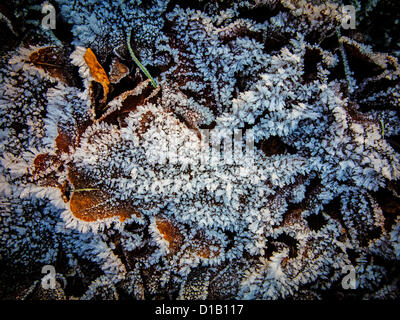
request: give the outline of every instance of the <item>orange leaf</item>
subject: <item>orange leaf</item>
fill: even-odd
[[[184,237],[180,231],[178,227],[176,227],[173,223],[168,220],[161,218],[156,218],[156,225],[158,230],[165,240],[169,243],[169,247],[171,251],[172,254],[176,253],[183,244],[184,240]]]
[[[105,103],[107,99],[107,94],[108,96],[110,82],[106,73],[102,66],[101,66],[92,50],[88,47],[84,56],[85,61],[88,66],[90,70],[90,72],[95,81],[99,83],[103,86],[104,98],[103,96],[102,102]]]
[[[117,216],[123,221],[128,218],[133,214],[141,219],[141,215],[137,208],[128,200],[120,201],[115,201],[108,192],[101,190],[102,188],[92,179],[84,174],[80,173],[74,168],[70,166],[68,178],[75,191],[72,194],[70,201],[70,210],[75,217],[86,222],[91,222]]]

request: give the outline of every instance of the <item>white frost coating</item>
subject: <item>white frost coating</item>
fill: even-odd
[[[156,1],[147,10],[139,0],[126,4],[78,0],[74,8],[70,1],[59,0],[61,13],[73,26],[75,50],[70,57],[83,81],[83,88],[71,87],[27,63],[26,58],[36,48],[20,49],[0,72],[0,129],[1,255],[25,265],[31,261],[54,264],[60,251],[68,257],[68,264],[83,279],[86,271],[77,267],[77,258],[95,265],[89,286],[81,298],[118,297],[116,288],[126,280],[131,291],[143,276],[147,295],[179,293],[181,297],[190,298],[214,294],[218,297],[272,299],[300,296],[305,286],[316,295],[338,285],[343,267],[353,262],[360,275],[360,288],[373,291],[384,282],[386,269],[376,263],[375,256],[388,261],[399,259],[399,220],[387,221],[384,207],[375,194],[383,190],[394,195],[393,186],[400,174],[399,154],[393,141],[400,131],[398,86],[369,94],[360,91],[360,98],[347,94],[348,78],[332,73],[344,58],[307,41],[310,30],[333,31],[340,19],[334,9],[325,19],[316,19],[318,6],[298,7],[300,2],[281,1],[289,9],[261,23],[240,16],[242,11],[255,5],[246,0],[214,14],[176,7],[164,15],[168,2]],[[125,98],[144,96],[148,86],[144,81],[125,96],[121,95],[109,103],[107,112],[94,122],[88,88],[92,78],[83,57],[86,48],[92,48],[106,71],[109,54],[123,55],[127,30],[131,30],[136,52],[143,64],[160,67],[160,88],[146,101],[126,111]],[[71,210],[71,194],[81,192],[72,186],[75,171],[84,176],[83,182],[90,181],[90,188],[104,193],[107,209],[132,207],[139,212],[123,221],[117,215],[92,221],[82,221]],[[243,135],[239,145],[243,150],[242,162],[205,161],[203,126],[210,129],[213,144],[242,128]],[[398,81],[398,64],[389,70],[387,58],[349,39],[341,38],[344,44],[358,49],[385,70],[382,77]],[[255,144],[252,162],[246,162],[246,138],[253,136]],[[306,62],[311,52],[316,53],[315,71],[310,72]],[[366,104],[385,106],[381,101],[389,103],[392,110],[363,109]],[[36,171],[35,162],[42,154],[51,158]],[[67,146],[59,147],[56,137],[69,137]],[[366,83],[353,83],[352,89],[356,94]],[[109,116],[122,113],[118,121],[111,121]],[[271,0],[255,4],[272,6]],[[396,290],[388,284],[385,290]]]

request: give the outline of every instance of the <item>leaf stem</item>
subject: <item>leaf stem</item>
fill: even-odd
[[[99,190],[101,189],[93,188],[82,188],[80,189],[76,189],[72,191],[77,192],[90,191]]]
[[[380,119],[382,131],[382,136],[384,139],[385,131],[385,125],[383,119]]]
[[[156,83],[148,71],[140,62],[136,57],[131,47],[130,40],[131,42],[131,30],[128,32],[127,43],[130,54],[137,65],[151,81],[154,88],[157,88],[157,84]]]

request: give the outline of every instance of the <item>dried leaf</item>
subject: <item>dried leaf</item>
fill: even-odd
[[[107,101],[107,97],[109,92],[109,88],[110,82],[106,73],[102,66],[101,66],[92,50],[88,47],[84,56],[85,61],[87,64],[90,70],[90,72],[95,81],[99,83],[103,86],[103,96],[102,103],[105,103]]]
[[[118,58],[114,58],[112,61],[110,69],[110,82],[114,84],[119,83],[119,81],[123,78],[129,73],[129,69],[125,64],[121,63],[119,59]]]
[[[29,62],[33,64],[37,68],[42,70],[52,77],[57,79],[71,86],[77,85],[74,75],[73,67],[70,63],[67,57],[68,56],[64,49],[58,47],[50,46],[41,48],[33,52],[29,56]]]
[[[105,191],[92,179],[79,172],[75,169],[71,167],[69,170],[68,178],[74,190],[70,200],[70,209],[74,216],[79,219],[84,221],[91,222],[116,216],[119,216],[120,220],[123,221],[128,218],[133,214],[139,218],[142,216],[137,209],[128,201],[121,201],[116,204],[109,193]]]
[[[156,221],[156,225],[158,230],[165,240],[169,243],[169,247],[172,254],[175,254],[180,248],[183,244],[184,240],[184,237],[180,231],[178,227],[176,227],[173,223],[168,220],[161,218],[157,218]]]

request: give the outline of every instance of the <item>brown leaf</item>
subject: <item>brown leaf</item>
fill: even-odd
[[[118,58],[114,58],[112,61],[110,69],[110,82],[114,84],[118,83],[121,79],[125,77],[129,72],[129,68],[124,64],[120,62]]]
[[[172,255],[173,254],[175,253],[179,250],[183,243],[184,239],[184,237],[177,226],[176,226],[170,221],[166,219],[162,218],[156,218],[156,225],[158,230],[165,240],[169,243],[169,247]]]
[[[194,251],[196,255],[200,256],[200,257],[208,259],[218,257],[221,251],[221,249],[220,251],[221,246],[218,242],[214,240],[206,239],[204,232],[205,231],[199,231],[193,239],[193,244],[192,244],[190,249]],[[216,251],[212,251],[209,246],[214,246],[218,248]]]
[[[60,183],[58,182],[57,171],[62,171],[62,163],[56,155],[52,155],[47,153],[37,155],[33,162],[34,167],[32,172],[32,177],[39,185],[49,187],[60,187]],[[56,169],[49,172],[48,169],[52,167]]]
[[[131,112],[136,110],[138,106],[146,104],[148,102],[152,102],[152,98],[156,98],[157,92],[154,95],[154,90],[152,87],[150,80],[145,80],[137,85],[135,89],[124,92],[118,96],[113,100],[114,106],[109,107],[105,113],[99,118],[99,121],[104,121],[108,123],[125,125],[125,119],[129,114]],[[116,106],[121,105],[121,108]]]
[[[35,51],[30,54],[28,60],[36,67],[46,72],[52,77],[57,79],[71,86],[77,85],[76,80],[74,76],[74,68],[69,61],[68,56],[64,49],[58,47],[51,46],[47,47],[41,48]]]
[[[169,220],[165,218],[161,217],[156,217],[156,225],[158,230],[163,237],[169,244],[170,254],[173,255],[179,251],[185,241],[190,243],[186,250],[188,252],[197,256],[208,259],[216,257],[220,254],[220,248],[215,252],[210,249],[210,246],[213,245],[218,248],[222,247],[216,241],[207,239],[204,236],[204,232],[200,233],[197,233],[195,237],[188,238],[182,233],[180,229],[176,224]]]
[[[140,218],[141,215],[138,209],[128,200],[123,201],[115,199],[92,179],[79,172],[73,168],[69,168],[69,180],[72,185],[74,190],[70,200],[70,210],[75,217],[86,222],[92,222],[116,216],[118,216],[122,222],[133,214]]]

